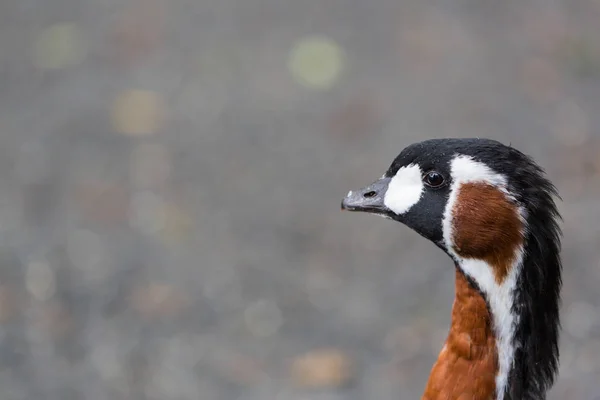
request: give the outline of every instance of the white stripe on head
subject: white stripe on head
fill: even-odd
[[[504,193],[509,198],[514,200],[513,196],[508,192],[507,179],[504,175],[496,173],[486,165],[466,156],[458,155],[451,161],[450,166],[452,181],[449,198],[445,210],[442,224],[444,241],[448,252],[454,258],[464,273],[475,281],[486,297],[489,305],[493,320],[497,346],[499,367],[496,379],[496,393],[497,400],[502,400],[507,386],[509,373],[511,369],[515,351],[519,344],[514,341],[514,332],[519,316],[513,312],[514,294],[523,259],[523,248],[519,249],[508,275],[500,284],[495,279],[493,267],[482,260],[462,258],[454,251],[453,242],[453,227],[452,214],[460,187],[463,183],[478,182],[485,183],[496,187]],[[521,219],[524,223],[524,211],[520,208]]]
[[[496,173],[483,163],[475,161],[470,157],[462,155],[457,155],[450,161],[450,172],[452,180],[449,197],[446,206],[442,223],[444,243],[450,252],[453,248],[452,211],[455,205],[460,186],[466,183],[477,182],[486,183],[496,187],[506,193],[506,189],[507,179],[502,175]]]
[[[505,187],[507,182],[506,178],[502,175],[495,172],[486,165],[476,161],[471,157],[462,155],[457,155],[452,159],[450,167],[452,177],[455,182],[465,183],[470,182],[484,182],[496,186]]]
[[[419,166],[415,164],[410,165],[400,168],[393,178],[391,179],[384,197],[384,205],[396,214],[399,215],[403,214],[410,210],[420,199],[424,190],[424,186],[422,180],[422,172]]]

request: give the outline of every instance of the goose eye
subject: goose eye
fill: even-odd
[[[438,187],[442,185],[445,181],[443,176],[439,173],[435,171],[430,171],[424,175],[423,180],[425,184],[431,187]]]

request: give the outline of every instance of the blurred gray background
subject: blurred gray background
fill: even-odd
[[[339,400],[419,398],[447,331],[454,290],[454,269],[449,259],[436,247],[399,224],[373,217],[339,212],[340,201],[347,191],[379,177],[405,145],[432,137],[490,137],[510,144],[535,157],[560,189],[564,222],[564,275],[561,375],[549,399],[587,400],[600,398],[600,133],[600,1],[376,0],[6,0],[0,2],[0,379],[1,399],[74,399]]]

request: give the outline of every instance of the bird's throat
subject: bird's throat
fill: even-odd
[[[452,311],[452,320],[450,330],[443,348],[431,372],[422,400],[457,400],[461,399],[478,400],[491,400],[496,398],[496,376],[498,372],[498,355],[496,341],[493,332],[493,322],[485,300],[479,291],[470,284],[464,274],[457,267],[456,272],[456,281],[455,298]]]

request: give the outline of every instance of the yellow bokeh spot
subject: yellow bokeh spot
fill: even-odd
[[[192,225],[191,218],[184,210],[172,204],[168,204],[165,208],[165,217],[166,217],[164,229],[162,231],[162,237],[165,242],[172,245],[184,241],[189,235],[193,227]]]
[[[342,49],[335,42],[328,38],[324,37],[310,37],[299,41],[294,47],[291,52],[288,65],[291,73],[297,83],[315,89],[327,89],[333,86],[337,80],[343,68],[344,58]]]
[[[33,52],[33,61],[36,67],[43,69],[59,69],[76,64],[82,60],[85,55],[85,51],[84,44],[81,39],[81,34],[76,25],[67,23],[53,25],[42,31],[35,41]]]
[[[158,131],[161,127],[164,120],[165,112],[166,107],[161,97],[156,93],[151,91],[135,90],[121,92],[113,104],[112,113],[112,121],[114,129],[118,132],[129,135],[143,135],[152,134]]]

